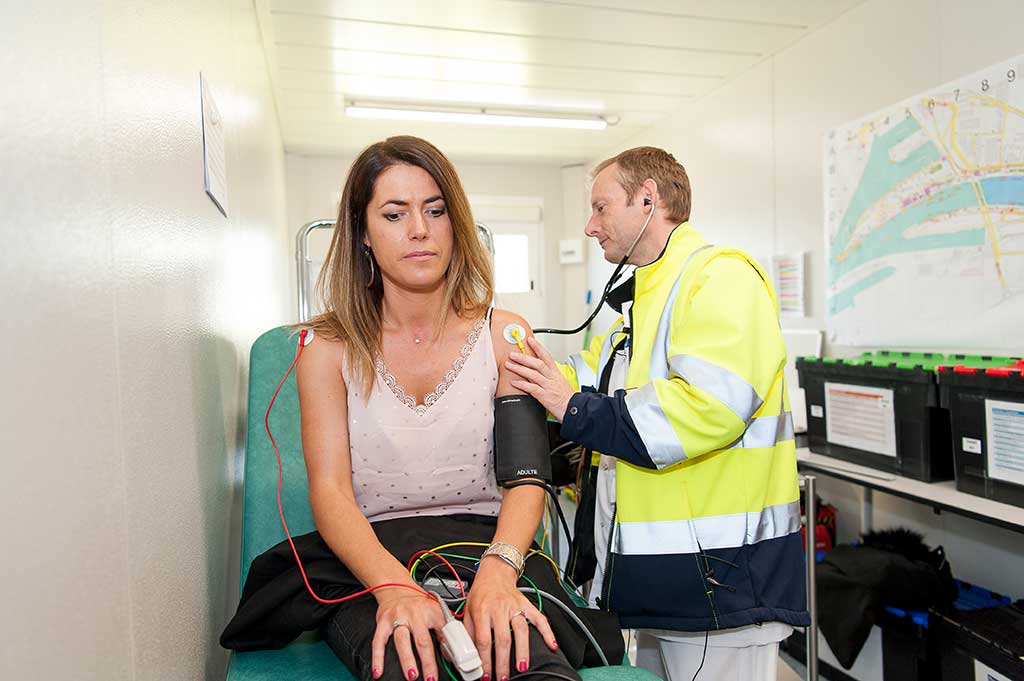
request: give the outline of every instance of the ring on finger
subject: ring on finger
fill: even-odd
[[[400,620],[396,620],[392,623],[393,631],[398,629],[400,627],[404,627],[409,628],[409,624],[407,622]]]
[[[510,615],[509,620],[510,622],[514,617],[518,616],[522,616],[527,619],[527,614],[525,610],[520,610]]]

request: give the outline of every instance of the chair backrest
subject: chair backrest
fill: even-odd
[[[295,356],[299,336],[290,327],[279,327],[266,332],[255,341],[250,352],[250,362],[241,557],[241,585],[245,580],[252,560],[261,553],[285,539],[276,503],[278,467],[273,447],[265,429],[264,420],[270,399]],[[313,531],[315,527],[308,501],[308,484],[301,443],[301,427],[294,371],[280,391],[271,413],[270,426],[280,452],[283,465],[282,503],[289,529],[294,536]]]
[[[275,452],[265,429],[264,420],[270,399],[295,356],[299,334],[288,327],[278,327],[263,334],[254,343],[250,352],[250,362],[244,490],[240,585],[244,584],[252,559],[285,539],[276,503],[278,468]],[[301,442],[301,423],[294,371],[282,387],[271,412],[270,425],[280,453],[283,467],[282,502],[289,529],[293,537],[316,530],[308,500],[308,483]],[[539,527],[536,538],[540,541],[541,532]]]

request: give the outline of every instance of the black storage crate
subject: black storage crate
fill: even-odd
[[[940,407],[934,368],[947,360],[942,354],[876,352],[851,359],[797,358],[796,365],[806,397],[809,448],[814,452],[927,482],[953,479],[953,470],[949,418]],[[843,384],[891,390],[893,394],[895,450],[895,456],[829,441],[827,426],[830,416],[825,398],[826,384]]]
[[[895,608],[885,608],[878,616],[876,623],[881,631],[882,681],[974,681],[974,677],[946,676],[941,671],[944,655],[933,634],[928,630],[935,618],[928,611],[902,611]],[[805,630],[797,629],[780,647],[800,662],[806,662],[806,639]],[[819,664],[822,675],[833,681],[857,681],[847,671],[821,660]]]
[[[1024,485],[1007,479],[1015,469],[1024,476],[1024,367],[978,370],[959,367],[940,367],[938,373],[941,405],[950,411],[952,426],[952,438],[957,490],[1024,508]],[[989,442],[989,416],[986,406],[990,401],[1008,404],[994,414],[1004,414],[996,424],[1001,432],[998,443]],[[990,454],[999,457],[1000,470],[989,470]],[[1000,453],[990,451],[995,443],[1003,449]]]
[[[943,681],[973,681],[978,678],[995,678],[984,669],[979,669],[976,662],[1005,677],[1016,681],[1024,678],[1024,609],[1018,604],[983,610],[943,614],[935,611],[930,611],[931,629],[935,647],[941,651],[941,677]]]
[[[940,654],[931,643],[928,630],[929,622],[925,613],[900,611],[892,608],[887,608],[879,617],[878,624],[882,631],[882,661],[884,681],[938,681],[939,677]]]
[[[952,611],[945,614],[937,610],[906,610],[888,606],[878,613],[877,624],[881,631],[883,681],[975,681],[973,659],[977,659],[1014,680],[1024,678],[1010,673],[1014,668],[1003,659],[1013,646],[1013,640],[1024,641],[1024,619],[1017,621],[1014,613],[998,615],[990,621],[1007,629],[994,644],[983,637],[989,627],[982,626],[980,631],[974,633],[968,623],[989,620],[987,613],[1008,610],[1011,602],[1009,598],[963,581],[957,580],[959,596]],[[806,638],[802,629],[796,629],[793,635],[784,641],[781,648],[800,662],[806,660]],[[856,681],[842,669],[820,660],[820,673],[834,681]],[[965,669],[970,669],[970,675],[963,674]]]

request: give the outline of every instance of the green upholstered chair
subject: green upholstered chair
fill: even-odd
[[[241,584],[245,581],[252,559],[285,539],[276,504],[277,482],[277,460],[264,428],[264,417],[272,395],[295,356],[299,336],[285,326],[263,333],[254,343],[250,355],[250,365],[241,560]],[[356,677],[346,668],[324,642],[310,634],[279,650],[231,653],[226,681],[356,681]],[[308,500],[308,483],[302,454],[298,398],[293,373],[281,389],[271,414],[271,428],[280,451],[284,468],[283,507],[292,536],[312,532],[315,528]],[[624,666],[585,669],[580,672],[585,681],[654,681],[656,677],[645,671],[632,667],[624,660]]]

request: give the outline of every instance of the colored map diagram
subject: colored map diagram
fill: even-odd
[[[826,248],[828,264],[826,310],[830,339],[838,344],[883,346],[1019,350],[1024,327],[1024,56],[910,98],[892,107],[828,132],[825,147]]]

